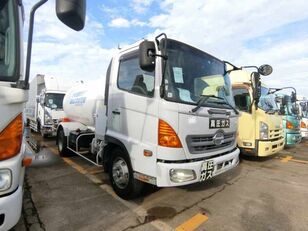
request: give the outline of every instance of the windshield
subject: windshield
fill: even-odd
[[[279,95],[279,106],[283,109],[284,113],[284,115],[293,115],[295,116],[299,115],[299,108],[297,104],[291,102],[291,97],[288,95]]]
[[[173,101],[188,104],[196,105],[199,100],[205,95],[221,97],[222,99],[212,97],[204,102],[203,106],[226,108],[230,108],[230,106],[223,102],[227,100],[231,105],[235,105],[233,99],[231,92],[231,83],[228,74],[225,74],[225,64],[216,58],[200,50],[174,40],[167,40],[167,54],[168,58],[166,62],[165,82],[165,99],[169,101]]]
[[[65,95],[65,94],[48,93],[47,95],[46,93],[45,103],[46,101],[46,107],[48,107],[54,109],[62,109],[63,107],[63,99]]]
[[[258,107],[266,112],[278,112],[279,110],[279,108],[276,102],[276,96],[273,94],[268,94],[268,88],[267,88],[263,86],[261,88],[261,96],[259,100]]]
[[[20,77],[17,73],[18,61],[18,51],[17,44],[18,46],[19,34],[15,32],[17,32],[18,24],[18,17],[16,3],[18,1],[8,0],[1,0],[0,5],[0,80],[5,81],[15,81]]]
[[[308,102],[300,102],[301,116],[305,118],[308,118]]]

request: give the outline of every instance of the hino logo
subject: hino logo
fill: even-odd
[[[213,140],[214,144],[217,146],[222,144],[224,140],[224,134],[222,132],[218,132],[214,135]]]

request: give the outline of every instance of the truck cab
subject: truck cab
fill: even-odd
[[[29,100],[26,105],[25,110],[26,118],[26,122],[29,126],[31,130],[40,133],[43,137],[52,136],[56,136],[56,129],[60,119],[66,116],[65,115],[63,109],[63,99],[66,93],[67,85],[63,83],[60,78],[38,74],[33,79],[30,83],[29,96]]]
[[[301,142],[301,138],[300,123],[301,123],[300,118],[298,105],[296,104],[296,100],[292,95],[282,94],[277,94],[277,97],[281,100],[279,100],[278,104],[280,107],[281,112],[282,110],[283,125],[285,136],[285,146],[287,147],[291,147]]]
[[[250,72],[243,70],[236,70],[231,73],[232,90],[236,106],[241,112],[239,120],[239,129],[237,139],[238,146],[243,154],[248,155],[263,157],[272,155],[282,150],[284,146],[284,137],[282,125],[282,119],[279,115],[279,109],[276,104],[275,99],[275,95],[271,94],[268,94],[268,89],[263,85],[260,86],[261,94],[256,106],[253,104],[254,90]]]
[[[180,186],[204,181],[234,168],[239,162],[239,151],[236,145],[236,137],[238,116],[237,111],[233,109],[234,101],[232,96],[230,79],[225,70],[224,62],[196,48],[175,40],[165,38],[139,42],[119,51],[112,59],[107,72],[105,87],[101,86],[96,88],[84,86],[80,89],[70,89],[64,99],[64,109],[69,121],[60,123],[58,130],[58,147],[61,155],[66,155],[68,150],[84,157],[83,152],[83,147],[97,157],[93,163],[102,164],[105,170],[109,171],[113,188],[117,194],[125,199],[135,197],[139,192],[141,181],[163,187]],[[78,112],[84,111],[83,116]],[[97,96],[92,95],[98,92]]]
[[[23,164],[24,154],[24,147],[22,144],[22,134],[23,130],[22,115],[23,106],[27,99],[27,91],[14,87],[18,82],[23,72],[22,67],[23,42],[21,29],[23,25],[22,12],[22,5],[17,1],[10,0],[0,1],[0,110],[1,114],[0,127],[0,230],[7,230],[13,227],[19,219],[22,206],[22,197],[24,173],[25,171]]]
[[[29,37],[28,42],[27,63],[24,76],[23,37],[23,26],[24,12],[22,0],[1,0],[0,3],[0,111],[1,115],[0,126],[0,230],[9,230],[15,226],[20,217],[22,207],[23,187],[25,168],[32,162],[25,154],[25,146],[23,142],[23,108],[25,103],[28,99],[28,84],[32,41],[34,13],[34,11],[47,1],[40,1],[32,8],[30,22]],[[67,0],[57,1],[56,11],[60,20],[75,29],[82,29],[84,25],[85,9],[84,1],[78,0],[72,0],[68,2]]]

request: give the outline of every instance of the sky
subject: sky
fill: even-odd
[[[273,1],[265,0],[246,1],[240,0],[140,0],[87,0],[87,11],[86,24],[83,32],[76,32],[63,25],[57,18],[55,14],[55,0],[50,0],[37,11],[34,30],[31,73],[32,79],[37,73],[56,76],[65,79],[68,83],[81,80],[88,82],[105,77],[106,70],[112,56],[117,50],[144,38],[149,38],[164,32],[171,38],[187,43],[215,56],[222,60],[226,60],[238,66],[270,64],[273,68],[273,72],[270,76],[262,77],[262,81],[270,87],[281,87],[292,86],[296,88],[299,95],[308,96],[308,4],[307,0],[277,0]],[[31,7],[38,0],[24,0],[26,20],[24,25],[25,47],[27,35],[29,14]]]

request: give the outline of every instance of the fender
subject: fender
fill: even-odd
[[[59,130],[61,127],[64,131],[65,136],[68,136],[71,130],[72,131],[79,129],[82,130],[87,130],[88,128],[88,127],[81,123],[77,122],[63,122],[59,123],[59,124],[57,128],[57,135]]]
[[[104,149],[102,158],[103,160],[103,165],[105,169],[109,169],[108,168],[107,166],[110,158],[110,152],[113,148],[118,147],[119,147],[124,150],[130,161],[130,157],[128,152],[124,144],[119,140],[118,139],[108,135],[105,135],[105,140],[108,144],[106,145]]]

